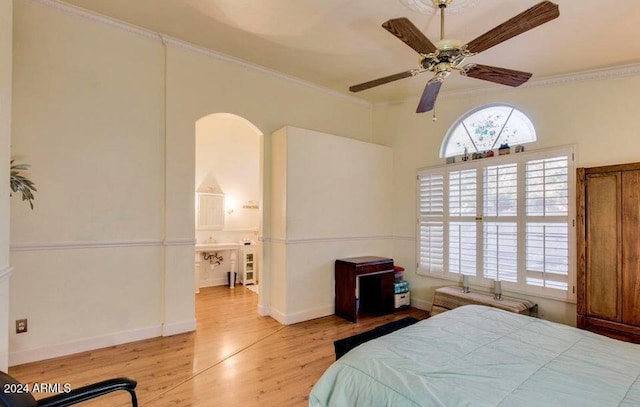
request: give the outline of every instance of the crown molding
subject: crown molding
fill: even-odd
[[[551,76],[531,80],[517,88],[507,87],[495,84],[476,88],[441,92],[439,98],[450,98],[467,97],[496,92],[513,91],[517,89],[554,86],[567,83],[611,79],[640,75],[640,62],[618,66]],[[373,103],[376,106],[381,106],[394,105],[406,103],[414,103],[416,95],[398,100]]]
[[[121,21],[112,18],[104,15],[81,8],[77,6],[66,3],[56,0],[31,0],[31,1],[67,14],[78,16],[89,20],[114,27],[145,37],[156,40],[160,40],[159,34],[155,32]]]
[[[545,87],[574,82],[580,82],[607,79],[632,76],[640,74],[640,62],[632,64],[582,71],[572,73],[550,76],[532,80],[519,87],[524,88]],[[467,90],[444,92],[444,97],[451,97],[470,96],[493,91],[501,91],[513,89],[498,85],[491,85],[486,87]]]
[[[280,79],[305,87],[367,107],[373,106],[373,103],[335,90],[320,86],[302,79],[259,65],[228,55],[173,37],[160,33],[145,29],[135,25],[128,23],[57,0],[30,0],[34,2],[68,14],[78,16],[99,23],[111,26],[131,33],[162,42],[165,45],[171,45],[219,60],[254,70],[269,76]]]
[[[200,46],[172,37],[161,34],[160,35],[165,43],[222,61],[227,62],[257,71],[267,75],[319,91],[330,95],[336,97],[348,100],[351,102],[367,107],[371,107],[373,103],[367,101],[353,96],[324,87],[315,84],[299,78],[255,64]]]

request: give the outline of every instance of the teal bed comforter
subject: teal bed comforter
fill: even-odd
[[[508,407],[561,406],[601,407],[608,406],[640,406],[640,345],[622,342],[568,326],[483,306],[469,305],[443,313],[357,347],[330,366],[310,392],[309,407],[334,406],[338,407],[413,406],[502,406]]]

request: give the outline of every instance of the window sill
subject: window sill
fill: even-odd
[[[568,294],[562,295],[556,295],[535,291],[527,291],[511,287],[509,283],[505,282],[502,282],[502,291],[504,296],[511,296],[511,294],[522,295],[533,298],[540,298],[562,302],[572,304],[576,304],[577,302],[576,298],[567,298]],[[445,281],[449,284],[460,285],[460,278],[451,278],[440,275],[416,274],[419,276],[441,281]],[[492,284],[491,280],[485,280],[481,283],[473,283],[473,278],[470,286],[471,290],[484,291],[490,293],[492,289]]]

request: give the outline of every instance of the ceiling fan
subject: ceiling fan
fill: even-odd
[[[552,20],[559,16],[559,6],[549,1],[543,1],[499,25],[464,45],[461,41],[444,38],[444,23],[445,9],[454,0],[432,0],[435,6],[439,8],[441,17],[440,32],[440,40],[433,44],[409,19],[402,17],[389,20],[381,26],[420,54],[420,67],[349,87],[350,92],[357,92],[429,71],[435,74],[427,83],[415,113],[427,112],[433,109],[443,81],[453,70],[459,71],[461,75],[509,86],[516,87],[526,82],[532,75],[531,73],[473,63],[460,66],[464,59],[475,55],[498,44]]]

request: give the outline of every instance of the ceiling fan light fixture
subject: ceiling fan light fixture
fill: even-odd
[[[451,72],[451,65],[446,63],[442,63],[437,66],[436,74],[432,79],[432,80],[436,80],[443,81]]]

